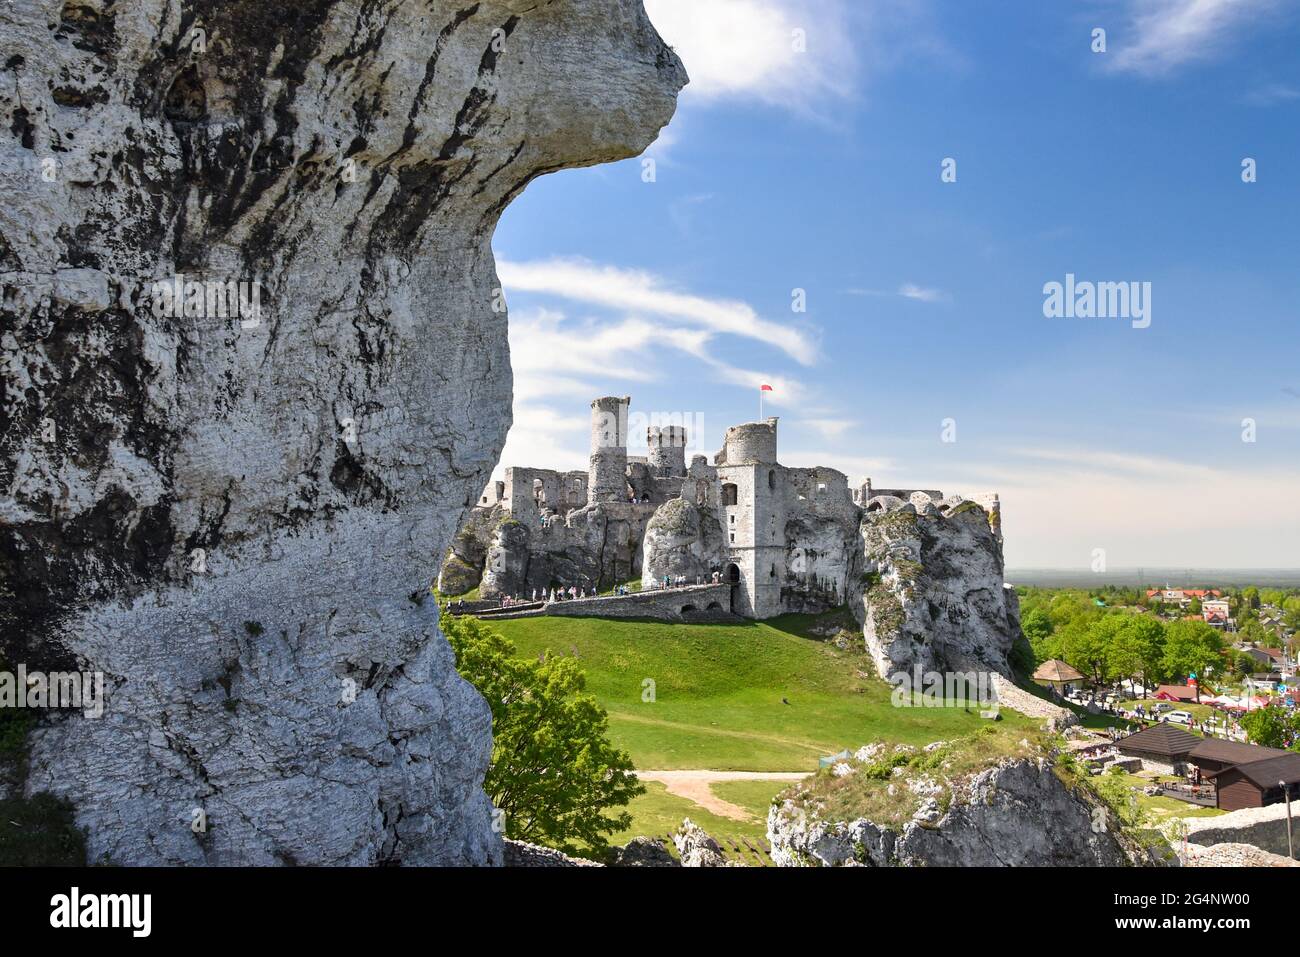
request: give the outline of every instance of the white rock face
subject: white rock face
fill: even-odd
[[[1123,866],[1130,862],[1123,846],[1112,832],[1095,825],[1094,805],[1062,784],[1044,760],[1017,760],[1003,763],[972,776],[953,793],[951,806],[944,812],[935,800],[923,801],[911,820],[898,831],[884,828],[863,817],[852,821],[823,821],[789,800],[772,807],[768,819],[768,835],[774,862],[783,866]]]
[[[1018,601],[1013,590],[1004,586],[1002,548],[985,511],[973,502],[964,502],[943,515],[931,504],[920,513],[910,504],[889,512],[868,512],[862,518],[861,533],[867,569],[874,571],[855,612],[863,623],[866,645],[882,677],[914,670],[941,672],[974,668],[1009,675],[1008,653],[1020,631]]]
[[[713,510],[703,508],[682,499],[674,499],[659,508],[647,525],[642,546],[642,568],[644,584],[649,587],[666,576],[672,579],[685,575],[688,582],[710,581],[713,570],[723,567],[727,553],[723,530]]]
[[[17,0],[0,6],[6,63],[0,81],[5,120],[0,138],[0,342],[5,428],[0,443],[0,630],[5,658],[33,669],[105,671],[110,691],[104,718],[51,720],[33,734],[27,792],[49,791],[73,801],[93,859],[125,864],[496,863],[502,852],[480,784],[491,747],[487,705],[457,676],[426,591],[437,562],[496,461],[509,424],[512,396],[506,327],[489,241],[501,211],[537,174],[636,155],[669,119],[686,76],[635,0],[389,0],[385,3]],[[186,291],[182,280],[212,284],[170,311],[161,284]],[[221,308],[212,289],[244,294],[244,314]]]

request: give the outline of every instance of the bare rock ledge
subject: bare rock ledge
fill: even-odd
[[[511,421],[512,373],[490,239],[502,210],[538,174],[637,155],[671,117],[686,74],[635,0],[294,0],[16,0],[1,5],[0,138],[0,409],[0,631],[5,659],[32,669],[104,671],[110,689],[103,718],[62,715],[33,732],[26,793],[48,791],[72,801],[93,860],[125,864],[498,864],[503,851],[481,785],[490,750],[490,712],[456,672],[426,592],[432,571],[495,464]],[[233,315],[202,295],[170,310],[165,292],[181,281],[240,284],[252,309]]]

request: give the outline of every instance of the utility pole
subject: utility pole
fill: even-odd
[[[1290,789],[1285,781],[1280,781],[1279,784],[1283,789],[1286,801],[1287,813],[1288,856],[1295,860],[1292,825],[1292,815],[1291,806]]]

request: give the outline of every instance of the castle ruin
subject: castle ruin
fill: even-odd
[[[647,590],[663,579],[708,583],[716,579],[731,586],[730,613],[759,620],[790,612],[822,611],[856,601],[855,588],[876,569],[863,551],[863,517],[903,510],[942,516],[970,501],[983,509],[996,540],[1000,575],[1000,501],[995,493],[968,499],[928,489],[874,489],[869,478],[851,490],[847,475],[830,467],[792,468],[778,463],[778,418],[732,426],[712,461],[699,454],[686,463],[687,429],[679,425],[652,426],[645,432],[646,456],[628,456],[628,397],[603,397],[591,403],[591,450],[587,471],[561,472],[512,466],[484,492],[446,558],[438,584],[443,593],[462,594],[477,585],[484,599],[508,595],[525,598],[576,585],[584,594],[640,579]]]

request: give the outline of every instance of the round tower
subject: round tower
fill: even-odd
[[[681,477],[686,474],[685,451],[687,440],[687,432],[684,426],[669,425],[661,427],[652,426],[647,429],[647,439],[649,464],[660,477]]]
[[[627,426],[630,397],[602,397],[591,402],[591,451],[589,463],[588,503],[625,502],[627,498]]]
[[[777,417],[769,417],[764,423],[750,423],[731,427],[727,430],[725,438],[725,460],[728,465],[751,464],[775,464],[777,460]]]

